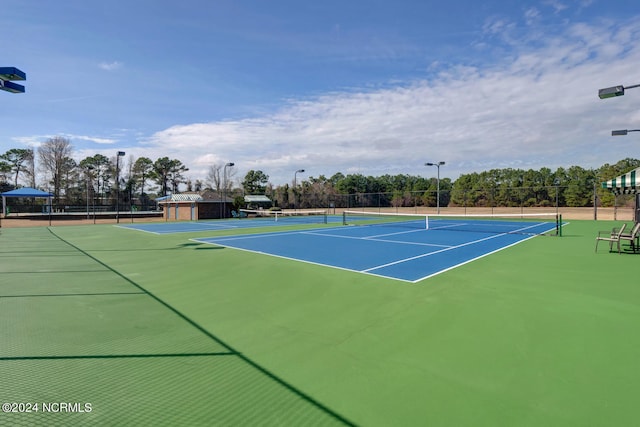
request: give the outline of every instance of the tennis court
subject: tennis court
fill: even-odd
[[[64,403],[76,412],[0,412],[0,426],[41,425],[260,425],[270,426],[509,425],[535,426],[633,425],[640,415],[635,401],[640,389],[640,372],[637,368],[640,340],[634,330],[640,319],[640,289],[633,278],[637,275],[637,254],[594,252],[594,237],[599,230],[618,226],[617,222],[573,221],[561,238],[506,234],[522,242],[429,278],[422,286],[399,286],[397,279],[242,250],[228,250],[200,239],[249,237],[258,241],[273,233],[281,240],[296,232],[341,244],[360,240],[404,246],[425,246],[418,234],[445,234],[448,244],[474,232],[444,231],[431,222],[427,231],[399,225],[365,226],[335,224],[303,225],[296,231],[271,227],[198,231],[158,234],[109,225],[44,227],[2,229],[0,241],[0,370],[2,403]]]
[[[258,365],[178,310],[141,286],[138,282],[100,260],[101,254],[118,252],[136,264],[151,260],[156,250],[166,248],[141,245],[128,238],[129,246],[115,251],[105,245],[108,239],[95,240],[95,234],[85,242],[93,254],[69,242],[50,228],[3,231],[0,249],[0,331],[3,344],[0,348],[0,405],[0,426],[63,425],[227,425],[288,424],[349,425],[348,421]],[[189,243],[177,247],[191,250]]]
[[[194,232],[209,231],[241,230],[246,229],[270,227],[280,227],[294,225],[325,224],[329,222],[338,223],[342,220],[338,217],[328,215],[325,210],[313,210],[311,211],[300,211],[287,213],[282,215],[277,212],[273,213],[266,211],[259,216],[255,216],[256,211],[251,211],[255,214],[251,218],[239,219],[206,220],[196,221],[137,224],[124,224],[120,227],[133,229],[150,233],[157,234],[190,233]],[[242,210],[248,212],[250,210]]]
[[[523,216],[514,218],[431,217],[431,228],[425,222],[428,216],[380,215],[357,212],[350,215],[349,222],[363,226],[343,226],[306,230],[194,239],[195,241],[337,268],[395,279],[414,283],[519,243],[536,235],[547,233],[555,230],[556,224],[541,216],[526,220]]]

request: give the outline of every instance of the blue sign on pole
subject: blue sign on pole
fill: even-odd
[[[25,87],[22,85],[11,82],[17,80],[19,81],[26,80],[26,74],[22,71],[14,67],[0,67],[0,90],[2,90],[13,93],[25,93]]]

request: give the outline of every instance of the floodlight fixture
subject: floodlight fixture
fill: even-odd
[[[1,79],[0,80],[0,90],[1,90],[12,93],[24,93],[26,88],[22,85],[17,84],[10,81],[5,81]]]
[[[26,80],[26,74],[22,71],[14,67],[0,67],[0,80],[10,81],[21,80]]]
[[[640,132],[640,129],[634,129],[628,130],[624,129],[626,130],[613,130],[611,134],[613,136],[625,136],[630,132]]]
[[[303,173],[306,171],[303,169],[298,169],[300,170],[296,170],[294,174],[294,187],[298,186],[297,185],[297,174],[299,173]]]
[[[437,168],[437,212],[439,215],[440,211],[440,166],[445,165],[445,161],[440,161],[436,163],[429,162],[425,163],[425,166],[436,166]]]
[[[0,90],[6,91],[12,93],[24,93],[26,88],[22,85],[11,82],[19,79],[19,81],[26,80],[26,74],[22,71],[14,67],[0,67]]]
[[[628,86],[618,85],[598,90],[598,95],[600,99],[605,99],[619,96],[623,96],[625,93],[625,89],[640,87],[640,84]]]
[[[220,207],[221,211],[221,216],[226,219],[227,187],[227,167],[232,167],[236,164],[232,162],[229,162],[224,165],[223,172],[223,188],[224,200],[221,202]]]
[[[123,151],[119,151],[117,152],[116,163],[116,223],[119,223],[119,203],[120,193],[119,172],[119,158],[125,156],[126,153]]]
[[[296,209],[296,197],[295,190],[297,186],[297,174],[299,173],[303,173],[306,171],[303,169],[299,169],[295,171],[294,176],[293,195],[293,201],[294,209]]]

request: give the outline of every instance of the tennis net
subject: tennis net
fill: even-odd
[[[343,225],[360,225],[396,227],[406,227],[418,229],[456,231],[509,234],[550,235],[561,235],[561,217],[555,213],[507,214],[463,215],[439,214],[408,214],[360,211],[343,211]]]
[[[241,213],[240,218],[250,218],[267,220],[303,223],[327,223],[327,210],[305,210],[283,211],[240,209]]]

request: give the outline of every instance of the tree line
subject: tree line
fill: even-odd
[[[303,180],[297,188],[291,188],[287,185],[275,187],[267,186],[264,192],[281,206],[307,208],[332,206],[339,207],[388,207],[437,206],[439,197],[440,206],[464,207],[592,207],[595,203],[601,206],[620,206],[633,203],[633,195],[616,196],[609,190],[601,188],[601,183],[640,167],[640,159],[626,158],[614,164],[607,163],[596,169],[587,169],[580,166],[561,167],[554,170],[544,167],[538,170],[506,168],[463,174],[454,181],[449,178],[439,179],[408,175],[365,176],[361,174],[345,175],[338,173],[328,178],[323,175]]]
[[[73,150],[70,140],[62,137],[55,137],[47,140],[36,149],[11,149],[0,156],[0,190],[4,192],[18,187],[20,179],[30,187],[38,188],[37,182],[41,183],[40,188],[53,194],[53,205],[80,205],[90,198],[99,204],[111,204],[117,193],[122,192],[123,200],[131,202],[135,197],[142,206],[150,202],[150,195],[144,191],[149,190],[151,185],[155,184],[159,187],[150,189],[166,194],[169,190],[178,192],[179,186],[187,181],[184,175],[189,169],[179,160],[166,157],[159,158],[154,161],[146,157],[120,159],[120,151],[116,156],[109,158],[101,154],[87,157],[78,162],[72,158]]]
[[[51,192],[56,205],[82,205],[90,199],[95,203],[103,205],[113,204],[116,196],[124,203],[148,206],[156,197],[178,192],[182,188],[188,191],[223,190],[229,195],[264,194],[270,197],[276,206],[302,208],[372,206],[436,206],[439,195],[440,206],[559,206],[576,207],[593,206],[595,196],[598,204],[604,206],[621,205],[633,199],[627,195],[617,200],[610,191],[600,188],[600,183],[640,167],[640,159],[627,158],[592,170],[574,166],[552,170],[546,167],[538,170],[505,168],[464,174],[453,181],[449,178],[429,178],[404,174],[375,176],[336,173],[328,178],[324,175],[302,179],[296,183],[273,186],[267,174],[259,170],[249,170],[243,180],[236,183],[237,170],[233,164],[219,164],[210,166],[206,179],[193,181],[185,175],[190,169],[179,160],[162,157],[154,160],[145,157],[121,159],[120,152],[110,158],[98,153],[75,162],[71,141],[62,137],[53,137],[41,144],[37,149],[11,149],[0,156],[0,192],[19,187],[21,183]]]

